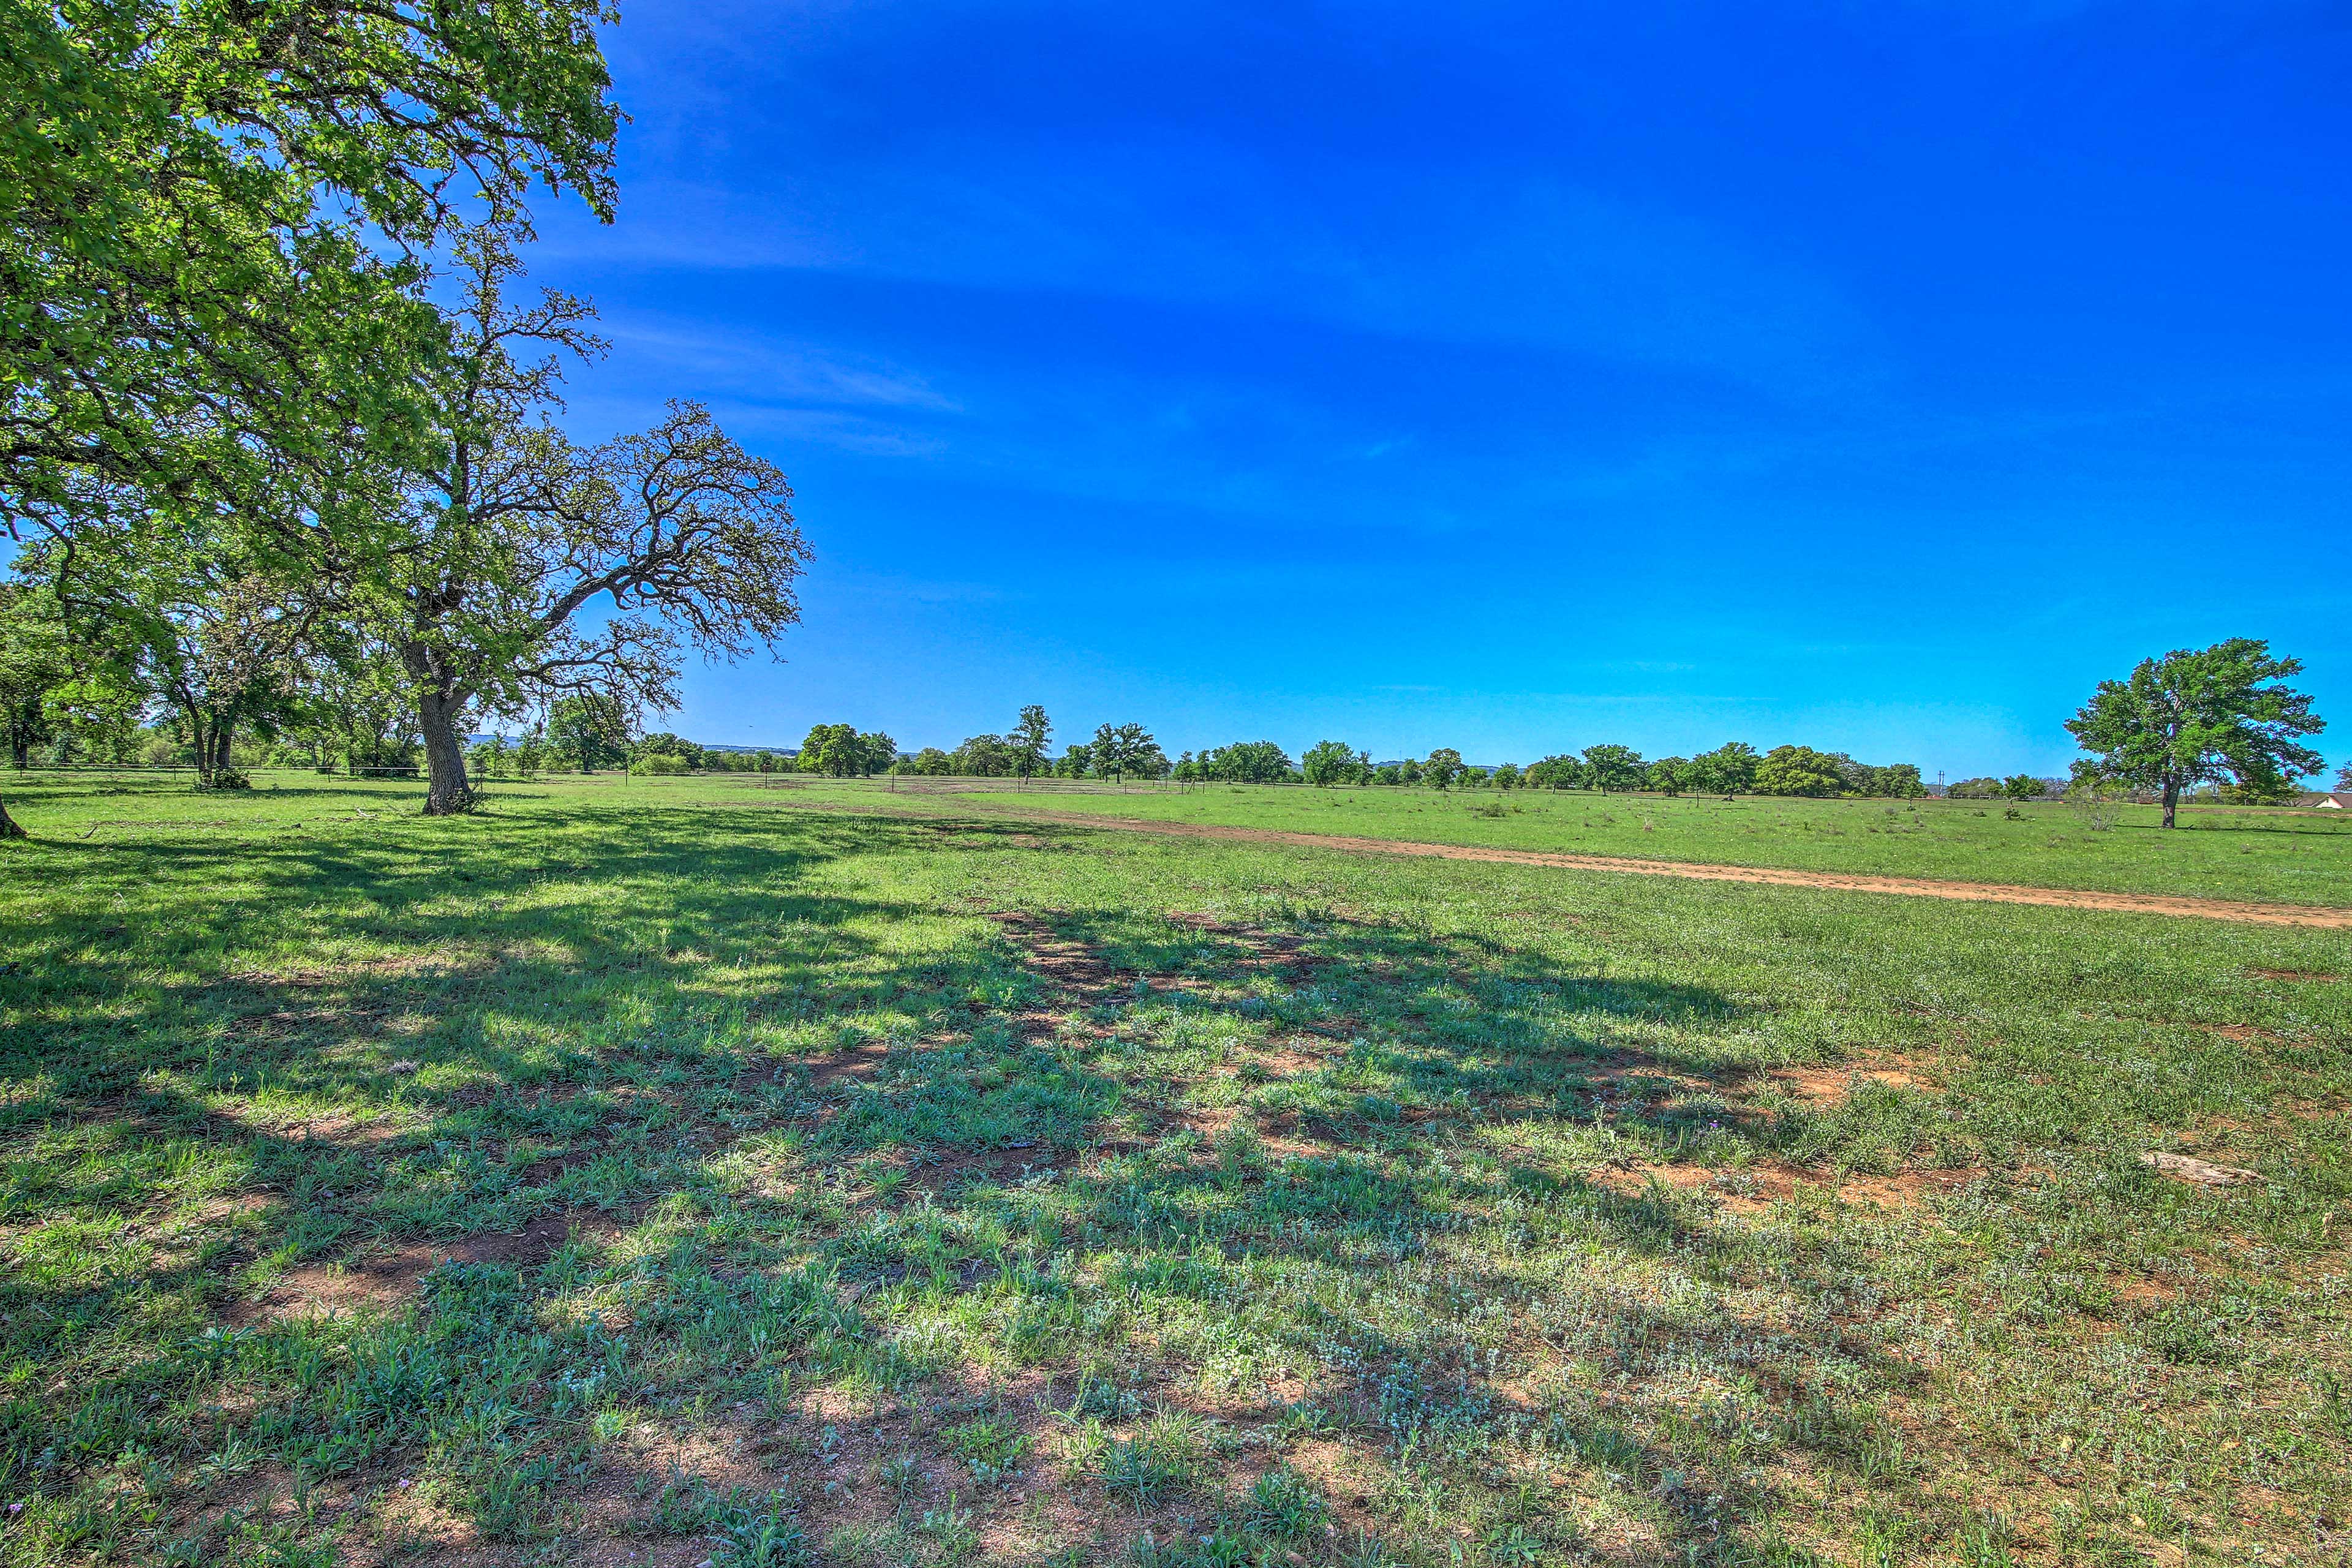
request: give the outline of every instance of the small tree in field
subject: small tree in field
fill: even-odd
[[[1052,725],[1043,705],[1031,704],[1022,708],[1016,727],[1003,739],[1013,758],[1015,774],[1024,780],[1050,771],[1047,750],[1052,735]]]
[[[586,775],[600,767],[619,765],[627,760],[633,738],[630,716],[616,701],[595,693],[561,699],[551,706],[545,727],[546,744],[551,754]]]
[[[1629,747],[1617,744],[1602,744],[1589,748],[1581,754],[1587,775],[1593,786],[1605,794],[1614,791],[1639,789],[1646,780],[1646,763],[1638,752]]]
[[[1731,742],[1713,751],[1702,753],[1692,760],[1693,787],[1727,795],[1746,792],[1753,788],[1760,759],[1754,748],[1743,742]]]
[[[1774,748],[1759,761],[1753,777],[1753,788],[1761,795],[1798,797],[1835,797],[1845,785],[1835,757],[1809,747],[1790,744]]]
[[[100,619],[137,690],[171,707],[193,741],[198,788],[245,788],[248,783],[231,760],[236,734],[270,726],[298,708],[303,651],[335,587],[318,582],[298,583],[259,563],[220,550],[198,532],[173,536],[158,528],[141,540],[142,549],[108,553],[74,585],[84,603],[100,607]]]
[[[1342,742],[1327,740],[1318,742],[1303,753],[1300,763],[1301,774],[1308,784],[1321,785],[1369,783],[1371,773],[1369,754],[1358,752]]]
[[[1420,778],[1440,791],[1448,789],[1464,770],[1465,764],[1458,751],[1452,748],[1441,748],[1433,751],[1426,760],[1419,764]]]
[[[31,748],[50,739],[55,698],[73,677],[70,632],[54,595],[33,584],[0,583],[0,728],[4,728],[12,766],[21,771],[28,765]],[[5,826],[0,826],[0,837],[8,837]]]
[[[1101,776],[1114,778],[1123,784],[1130,773],[1141,773],[1153,777],[1165,771],[1165,760],[1154,738],[1140,724],[1129,723],[1114,727],[1108,723],[1099,726],[1087,750],[1093,770]]]
[[[1002,777],[1013,775],[1017,767],[1017,757],[1005,738],[990,732],[967,738],[952,752],[956,772],[959,775],[980,777]]]
[[[49,737],[54,698],[72,677],[68,626],[52,595],[31,584],[0,584],[0,725],[5,725],[12,765],[20,771],[28,765],[30,748]],[[0,838],[25,837],[24,829],[8,816],[4,803],[0,805]]]
[[[1225,746],[1204,750],[1193,764],[1202,779],[1235,783],[1283,783],[1292,778],[1296,771],[1288,756],[1276,742],[1237,742]]]
[[[2298,659],[2274,658],[2263,639],[2232,638],[2200,650],[2177,650],[2143,661],[2127,679],[2104,681],[2066,727],[2090,756],[2075,763],[2076,778],[2106,780],[2160,794],[2165,828],[2177,826],[2177,806],[2182,792],[2202,783],[2225,781],[2258,791],[2277,791],[2291,778],[2318,771],[2323,759],[2298,740],[2322,731],[2326,722],[2311,712],[2312,699],[2282,684],[2302,669]]]
[[[797,763],[802,771],[836,777],[866,777],[890,768],[898,758],[896,741],[884,732],[860,732],[852,725],[844,723],[814,725],[803,743]]]
[[[856,758],[856,731],[854,725],[819,723],[813,726],[804,737],[797,756],[797,765],[800,771],[834,776],[847,776],[854,771]]]
[[[1584,766],[1577,757],[1570,754],[1558,754],[1543,758],[1529,766],[1525,774],[1526,787],[1562,790],[1581,786],[1587,781]]]

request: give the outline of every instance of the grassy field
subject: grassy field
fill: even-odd
[[[0,852],[0,1553],[12,1563],[796,1564],[1952,1564],[2340,1563],[2352,1544],[2352,983],[2344,933],[1360,856],[1006,822],[863,816],[715,779],[506,786],[487,816],[425,821],[415,787],[279,777],[247,796],[74,779],[10,792],[35,840]],[[1783,847],[1884,854],[1866,868],[1939,870],[1931,828]],[[2145,1152],[2187,1152],[2257,1177],[2208,1188],[2151,1170]]]
[[[1864,872],[2106,890],[2339,905],[2352,901],[2352,824],[2344,815],[2288,808],[2184,810],[2181,829],[2161,831],[2157,807],[2128,807],[2103,831],[2070,805],[1965,802],[1820,801],[1761,798],[1606,796],[1580,792],[1482,792],[1203,785],[1181,793],[1070,794],[1016,793],[955,797],[976,803],[1304,832],[1843,872]],[[831,786],[842,795],[867,786]]]

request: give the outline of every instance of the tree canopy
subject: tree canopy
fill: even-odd
[[[1099,726],[1087,749],[1092,770],[1098,775],[1123,781],[1131,774],[1153,778],[1164,776],[1169,770],[1168,762],[1152,735],[1139,724],[1133,722],[1114,726],[1107,722]]]
[[[1021,709],[1016,725],[1004,738],[1005,746],[1013,757],[1015,774],[1024,778],[1034,777],[1047,771],[1051,765],[1046,755],[1053,731],[1050,720],[1042,705],[1031,704]]]
[[[2302,670],[2299,660],[2273,656],[2263,639],[2231,638],[2202,649],[2180,649],[2142,661],[2126,679],[2103,681],[2066,727],[2088,755],[2074,765],[2076,778],[2110,781],[2160,794],[2165,827],[2175,827],[2180,794],[2200,783],[2222,782],[2274,795],[2294,778],[2319,771],[2323,759],[2299,741],[2323,731],[2326,722],[2312,712],[2312,698],[2283,684]]]
[[[1646,763],[1639,752],[1630,747],[1619,744],[1601,744],[1587,748],[1582,754],[1586,778],[1591,786],[1604,792],[1639,789],[1645,780]]]
[[[552,372],[506,353],[512,342],[573,348],[585,307],[551,296],[525,312],[444,310],[431,292],[436,268],[454,260],[492,303],[530,228],[533,189],[578,194],[601,219],[613,216],[615,109],[597,33],[614,15],[601,0],[507,0],[457,7],[396,0],[73,0],[0,10],[0,360],[11,394],[0,427],[0,525],[29,548],[17,568],[45,575],[79,635],[113,646],[142,701],[170,703],[189,732],[203,783],[232,782],[231,734],[308,726],[325,746],[318,703],[360,662],[401,668],[432,766],[428,811],[467,801],[459,721],[567,695],[622,705],[667,697],[676,639],[731,657],[790,622],[801,550],[780,477],[731,448],[690,404],[649,435],[578,449],[551,426]],[[593,634],[575,632],[572,614],[601,593],[620,611]]]
[[[839,777],[867,776],[887,771],[898,760],[898,748],[891,737],[879,731],[861,732],[848,723],[813,726],[803,743],[798,762],[802,771]]]
[[[1192,761],[1189,772],[1181,776],[1202,781],[1266,784],[1289,783],[1299,775],[1297,768],[1277,742],[1266,741],[1235,742],[1223,746],[1205,749]]]
[[[419,435],[415,381],[440,352],[442,323],[420,289],[427,253],[468,229],[526,234],[531,186],[578,191],[599,217],[611,217],[615,110],[595,31],[611,13],[593,0],[507,0],[478,6],[361,0],[222,5],[195,0],[81,0],[0,9],[0,188],[9,193],[0,230],[0,368],[13,396],[0,432],[0,501],[8,527],[66,535],[90,520],[164,504],[235,518],[276,516],[248,504],[283,466],[320,463],[353,446],[390,451]]]
[[[1307,750],[1300,758],[1300,773],[1306,783],[1319,785],[1370,784],[1373,772],[1369,753],[1358,751],[1339,741],[1324,740]]]
[[[1758,762],[1754,774],[1754,786],[1758,793],[1775,795],[1832,797],[1843,793],[1845,782],[1840,772],[1836,756],[1805,746],[1790,744],[1773,748]]]
[[[485,242],[465,247],[469,286],[457,332],[453,372],[437,384],[433,456],[385,479],[384,489],[399,491],[387,566],[362,593],[414,686],[429,772],[428,814],[464,810],[471,799],[458,733],[467,712],[520,713],[534,701],[593,691],[630,710],[675,708],[681,643],[730,659],[772,641],[800,616],[794,584],[809,554],[791,512],[791,488],[780,469],[738,447],[698,404],[676,403],[651,430],[586,447],[554,426],[563,361],[601,353],[587,302],[550,291],[520,307],[505,298],[517,266],[508,251]],[[600,599],[614,613],[586,628],[579,613]]]

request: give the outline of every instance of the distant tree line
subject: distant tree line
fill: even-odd
[[[1438,748],[1425,757],[1374,763],[1369,752],[1338,741],[1318,742],[1294,765],[1273,742],[1241,742],[1185,756],[1173,770],[1177,779],[1391,787],[1592,790],[1603,792],[1647,791],[1669,795],[1697,793],[1908,798],[1927,795],[1918,768],[1909,763],[1873,767],[1844,754],[1786,745],[1761,755],[1746,743],[1733,742],[1694,758],[1673,756],[1652,760],[1623,744],[1600,743],[1575,753],[1553,754],[1524,767],[1512,762],[1491,766],[1467,763],[1455,748]]]
[[[1042,708],[1031,706],[1011,734],[973,736],[951,752],[933,748],[886,760],[878,749],[866,755],[863,770],[950,775],[1176,779],[1181,782],[1514,790],[1536,789],[1829,798],[1916,799],[1930,794],[1916,763],[1865,763],[1847,753],[1788,743],[1765,752],[1738,741],[1696,755],[1647,758],[1632,746],[1610,742],[1544,757],[1531,764],[1471,765],[1455,748],[1437,748],[1426,757],[1375,763],[1369,752],[1337,740],[1319,741],[1295,762],[1273,741],[1245,741],[1182,753],[1173,763],[1140,725],[1102,725],[1091,742],[1074,745],[1047,766],[1051,726]],[[2168,827],[2182,795],[2208,788],[2223,799],[2260,804],[2291,798],[2295,779],[2320,770],[2321,757],[2300,742],[2324,730],[2308,696],[2284,684],[2302,668],[2257,639],[2239,638],[2143,661],[2126,680],[2104,681],[2067,727],[2089,755],[2075,763],[2069,781],[2019,774],[1963,780],[1946,792],[1953,798],[2027,801],[2074,792],[2146,791],[2160,798]],[[2352,789],[2352,764],[2336,779],[2338,789]]]
[[[1958,800],[2004,800],[2020,803],[2063,796],[2068,787],[2067,780],[2021,773],[2003,777],[1988,776],[1962,780],[1947,786],[1946,798]]]
[[[1068,779],[1160,780],[1171,776],[1171,765],[1150,732],[1139,723],[1100,724],[1090,741],[1070,744],[1056,757],[1051,752],[1053,727],[1042,705],[1024,706],[1013,729],[1003,734],[982,734],[967,738],[951,752],[934,747],[880,760],[866,772],[891,772],[908,775],[1026,779],[1050,776]]]

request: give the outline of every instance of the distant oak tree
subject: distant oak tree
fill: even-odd
[[[1761,795],[1801,797],[1833,797],[1842,793],[1845,784],[1836,756],[1808,747],[1790,744],[1774,748],[1758,761],[1753,775],[1753,789]]]
[[[1052,724],[1043,705],[1032,704],[1022,708],[1015,728],[1003,738],[1013,757],[1016,774],[1025,779],[1048,772],[1050,764],[1046,753],[1052,737]]]
[[[1306,783],[1318,785],[1369,783],[1371,771],[1368,753],[1360,752],[1339,742],[1328,740],[1319,742],[1302,754],[1299,770]]]
[[[1646,778],[1646,764],[1641,754],[1631,747],[1616,744],[1603,744],[1588,748],[1582,754],[1586,778],[1591,784],[1603,793],[1641,788]]]
[[[1157,777],[1167,770],[1166,760],[1153,737],[1139,723],[1118,725],[1100,724],[1087,752],[1094,772],[1101,776],[1117,779],[1123,784],[1130,773]]]
[[[2142,661],[2126,679],[2104,681],[2066,727],[2089,756],[2074,764],[2076,779],[2109,781],[2160,795],[2163,827],[2175,827],[2179,796],[2199,784],[2226,782],[2255,793],[2276,794],[2294,777],[2318,772],[2324,760],[2299,741],[2324,730],[2325,722],[2312,712],[2312,698],[2283,684],[2303,668],[2295,658],[2273,657],[2264,639],[2231,638],[2202,649],[2179,650]]]

